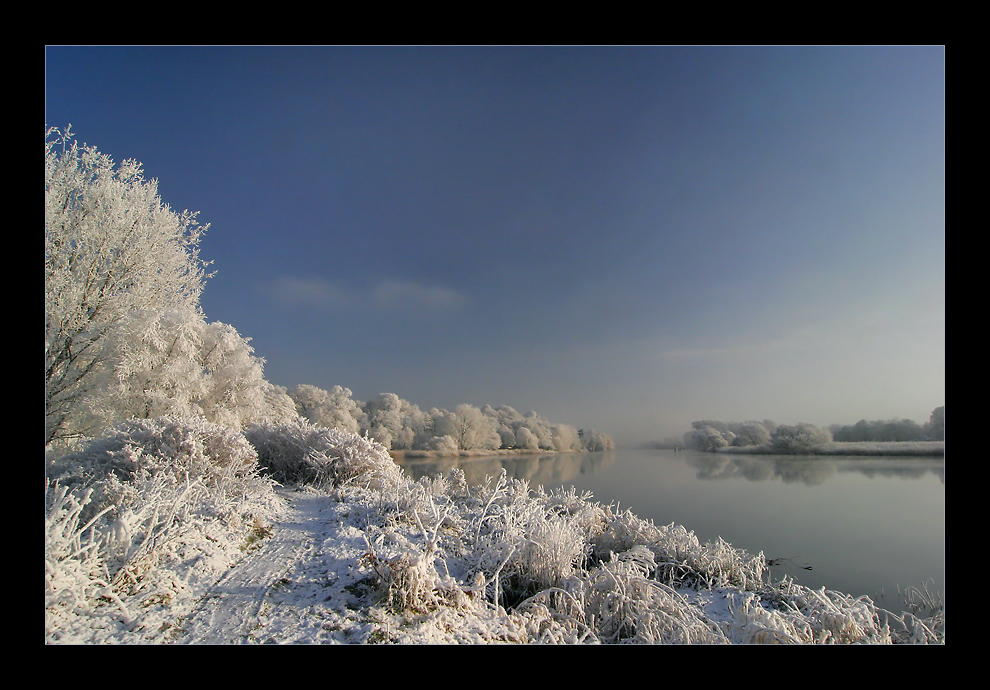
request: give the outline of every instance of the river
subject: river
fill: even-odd
[[[579,492],[590,491],[596,501],[616,504],[658,524],[678,523],[693,531],[703,542],[720,537],[734,546],[775,560],[773,576],[792,576],[797,583],[816,588],[823,586],[858,596],[867,594],[881,605],[896,603],[898,589],[923,586],[944,600],[945,574],[945,491],[943,458],[849,458],[712,454],[689,451],[621,449],[609,452],[463,458],[405,459],[399,463],[410,477],[433,475],[460,466],[470,483],[478,483],[506,468],[508,476],[548,488],[574,486]]]

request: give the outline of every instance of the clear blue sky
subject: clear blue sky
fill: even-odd
[[[349,387],[360,401],[388,390],[427,409],[466,403],[532,409],[549,419],[610,433],[621,445],[680,434],[696,419],[803,421],[824,425],[903,416],[922,422],[945,400],[945,50],[937,47],[597,47],[124,47],[46,47],[45,123],[72,131],[117,161],[134,157],[158,183],[163,201],[210,224],[200,250],[218,274],[207,282],[202,301],[208,319],[230,323],[253,344],[272,383]]]

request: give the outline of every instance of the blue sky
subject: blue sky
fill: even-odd
[[[945,399],[945,110],[944,47],[46,47],[45,119],[115,158],[140,160],[171,208],[195,210],[209,227],[200,250],[216,271],[201,299],[208,318],[234,325],[253,344],[272,383],[349,387],[360,401],[388,390],[425,408],[502,404],[580,427],[593,427],[628,445],[684,432],[695,418],[828,424],[905,417],[921,422]]]

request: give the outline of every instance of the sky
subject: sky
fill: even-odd
[[[534,410],[549,420],[604,432],[626,446],[683,434],[694,420],[809,422],[823,426],[897,417],[925,423],[945,393],[945,52],[942,46],[868,47],[441,47],[196,47],[45,47],[45,124],[65,129],[116,160],[137,159],[171,209],[196,211],[209,228],[200,245],[200,257],[212,263],[201,301],[208,320],[232,324],[265,360],[265,377],[277,385],[345,386],[361,401],[389,391],[426,409],[468,403]]]

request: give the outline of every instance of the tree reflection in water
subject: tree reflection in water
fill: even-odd
[[[508,477],[528,481],[531,487],[542,485],[547,486],[569,482],[579,475],[595,474],[608,469],[615,461],[616,453],[611,451],[606,452],[533,454],[486,456],[449,456],[426,458],[404,458],[396,461],[407,475],[416,480],[422,477],[434,477],[448,474],[451,470],[458,468],[462,470],[469,485],[484,484],[487,478],[498,476],[504,468]]]

